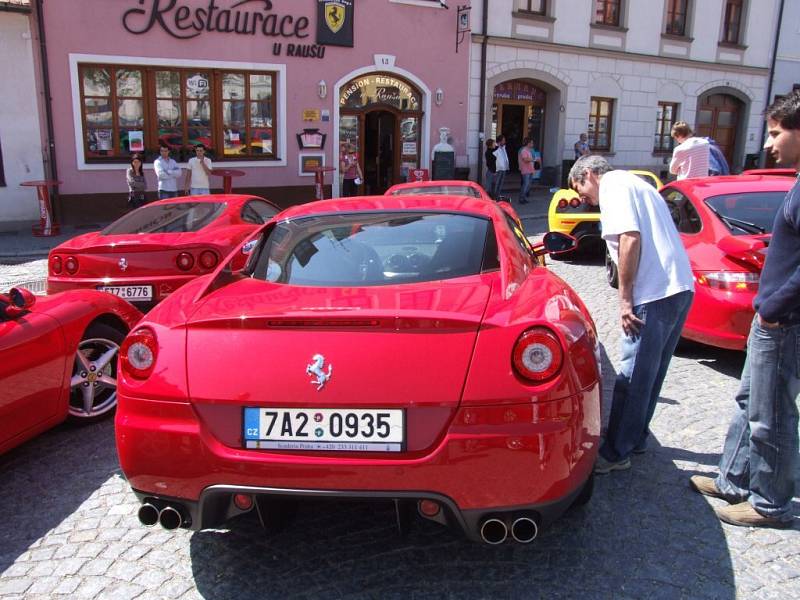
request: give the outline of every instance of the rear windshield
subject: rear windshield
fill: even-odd
[[[734,235],[739,235],[765,233],[771,233],[776,213],[786,195],[785,191],[763,191],[722,195],[709,198],[705,201],[707,206],[721,219]]]
[[[258,256],[254,258],[253,277],[271,282],[310,286],[354,286],[389,285],[452,278],[481,273],[487,236],[492,230],[487,219],[459,214],[395,212],[314,216],[276,224],[269,234]]]
[[[451,185],[449,186],[424,186],[401,188],[392,192],[390,195],[460,195],[479,198],[481,195],[479,191],[470,186]]]
[[[184,202],[155,205],[147,205],[139,208],[127,214],[108,226],[101,232],[105,235],[151,233],[181,233],[198,231],[216,219],[225,209],[227,203],[197,202]]]

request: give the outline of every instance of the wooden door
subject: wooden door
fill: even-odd
[[[724,94],[713,94],[700,100],[697,113],[696,135],[702,137],[709,136],[716,141],[726,158],[729,165],[733,165],[737,130],[742,103],[732,96]]]

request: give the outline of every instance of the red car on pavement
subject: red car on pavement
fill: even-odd
[[[26,289],[15,288],[6,294],[0,294],[0,454],[69,418],[75,422],[86,422],[110,415],[116,405],[117,362],[119,346],[126,334],[142,316],[132,305],[111,295],[85,290],[38,298]]]
[[[117,295],[145,310],[150,308],[190,280],[199,275],[212,272],[227,255],[281,210],[269,201],[254,196],[230,194],[183,197],[153,202],[128,213],[102,230],[77,236],[51,250],[49,257],[47,285],[48,294],[71,289],[96,289]]]
[[[196,529],[220,527],[229,519],[250,512],[265,524],[283,521],[282,508],[305,497],[347,497],[394,500],[400,522],[407,506],[427,519],[456,527],[472,539],[498,544],[510,538],[527,543],[569,506],[589,500],[601,426],[599,350],[593,321],[581,299],[565,282],[540,265],[500,207],[477,197],[429,195],[363,197],[323,201],[292,207],[261,229],[247,265],[240,272],[224,264],[213,274],[193,280],[153,309],[126,339],[121,352],[120,403],[116,419],[116,438],[122,469],[142,505],[138,513],[142,524]],[[575,239],[556,233],[545,236],[546,251],[571,250]]]

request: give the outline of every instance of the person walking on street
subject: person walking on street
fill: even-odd
[[[143,170],[143,160],[140,154],[136,153],[131,156],[130,166],[126,172],[126,178],[129,191],[128,196],[128,203],[130,207],[134,209],[144,205],[145,203],[146,182]]]
[[[685,121],[677,121],[671,129],[671,135],[678,145],[674,148],[669,168],[670,173],[677,175],[677,180],[696,177],[705,177],[709,175],[710,161],[710,144],[706,139],[695,136],[691,128]]]
[[[574,145],[575,161],[583,156],[587,156],[591,154],[591,150],[588,143],[587,133],[582,133],[579,135],[579,139]]]
[[[506,149],[506,138],[502,134],[497,137],[496,142],[497,146],[494,151],[494,155],[496,160],[496,169],[493,198],[498,199],[501,194],[505,176],[509,168],[509,161]]]
[[[494,154],[495,146],[495,142],[491,137],[485,141],[486,148],[484,156],[486,164],[486,178],[484,188],[492,198],[496,199],[494,192],[494,183],[496,171],[496,158]]]
[[[631,468],[630,454],[645,451],[651,421],[665,376],[693,298],[694,282],[688,257],[666,204],[655,189],[635,175],[624,170],[614,170],[604,157],[594,155],[579,158],[569,172],[570,186],[588,203],[600,207],[601,231],[609,252],[618,269],[621,326],[623,331],[620,369],[615,383],[608,427],[595,467],[595,473],[601,474]]]
[[[736,409],[725,439],[717,478],[694,476],[690,478],[690,486],[699,493],[725,500],[731,505],[714,509],[719,519],[732,525],[786,528],[792,525],[791,504],[794,495],[798,456],[798,403],[800,399],[800,180],[797,180],[783,201],[775,217],[772,235],[754,303],[756,313],[752,322],[740,387],[735,397]],[[772,104],[767,110],[768,137],[764,147],[780,164],[800,172],[800,91],[796,91]]]
[[[521,186],[519,198],[519,204],[528,204],[528,196],[533,179],[535,171],[533,151],[533,140],[527,137],[523,139],[523,145],[518,154],[518,161],[521,178]]]
[[[363,176],[353,144],[349,143],[345,145],[345,151],[340,161],[340,171],[343,175],[343,197],[349,197],[357,196],[359,187],[363,181]]]
[[[162,145],[160,148],[160,155],[154,162],[154,169],[157,177],[158,185],[158,199],[173,198],[178,196],[177,187],[178,180],[181,174],[181,169],[174,160],[170,156],[170,152],[168,146]]]
[[[206,195],[210,194],[210,183],[209,178],[211,174],[212,166],[211,160],[205,156],[206,149],[203,144],[197,144],[195,147],[196,156],[192,158],[188,161],[186,175],[184,183],[184,194],[191,195]]]

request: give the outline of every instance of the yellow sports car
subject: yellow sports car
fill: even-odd
[[[585,240],[600,240],[600,212],[598,206],[593,206],[581,200],[575,191],[568,189],[559,189],[552,197],[548,213],[548,225],[550,231],[556,231],[572,235],[578,241],[579,247]],[[661,181],[653,172],[641,170],[631,170],[630,172],[635,174],[658,189],[663,185]]]

